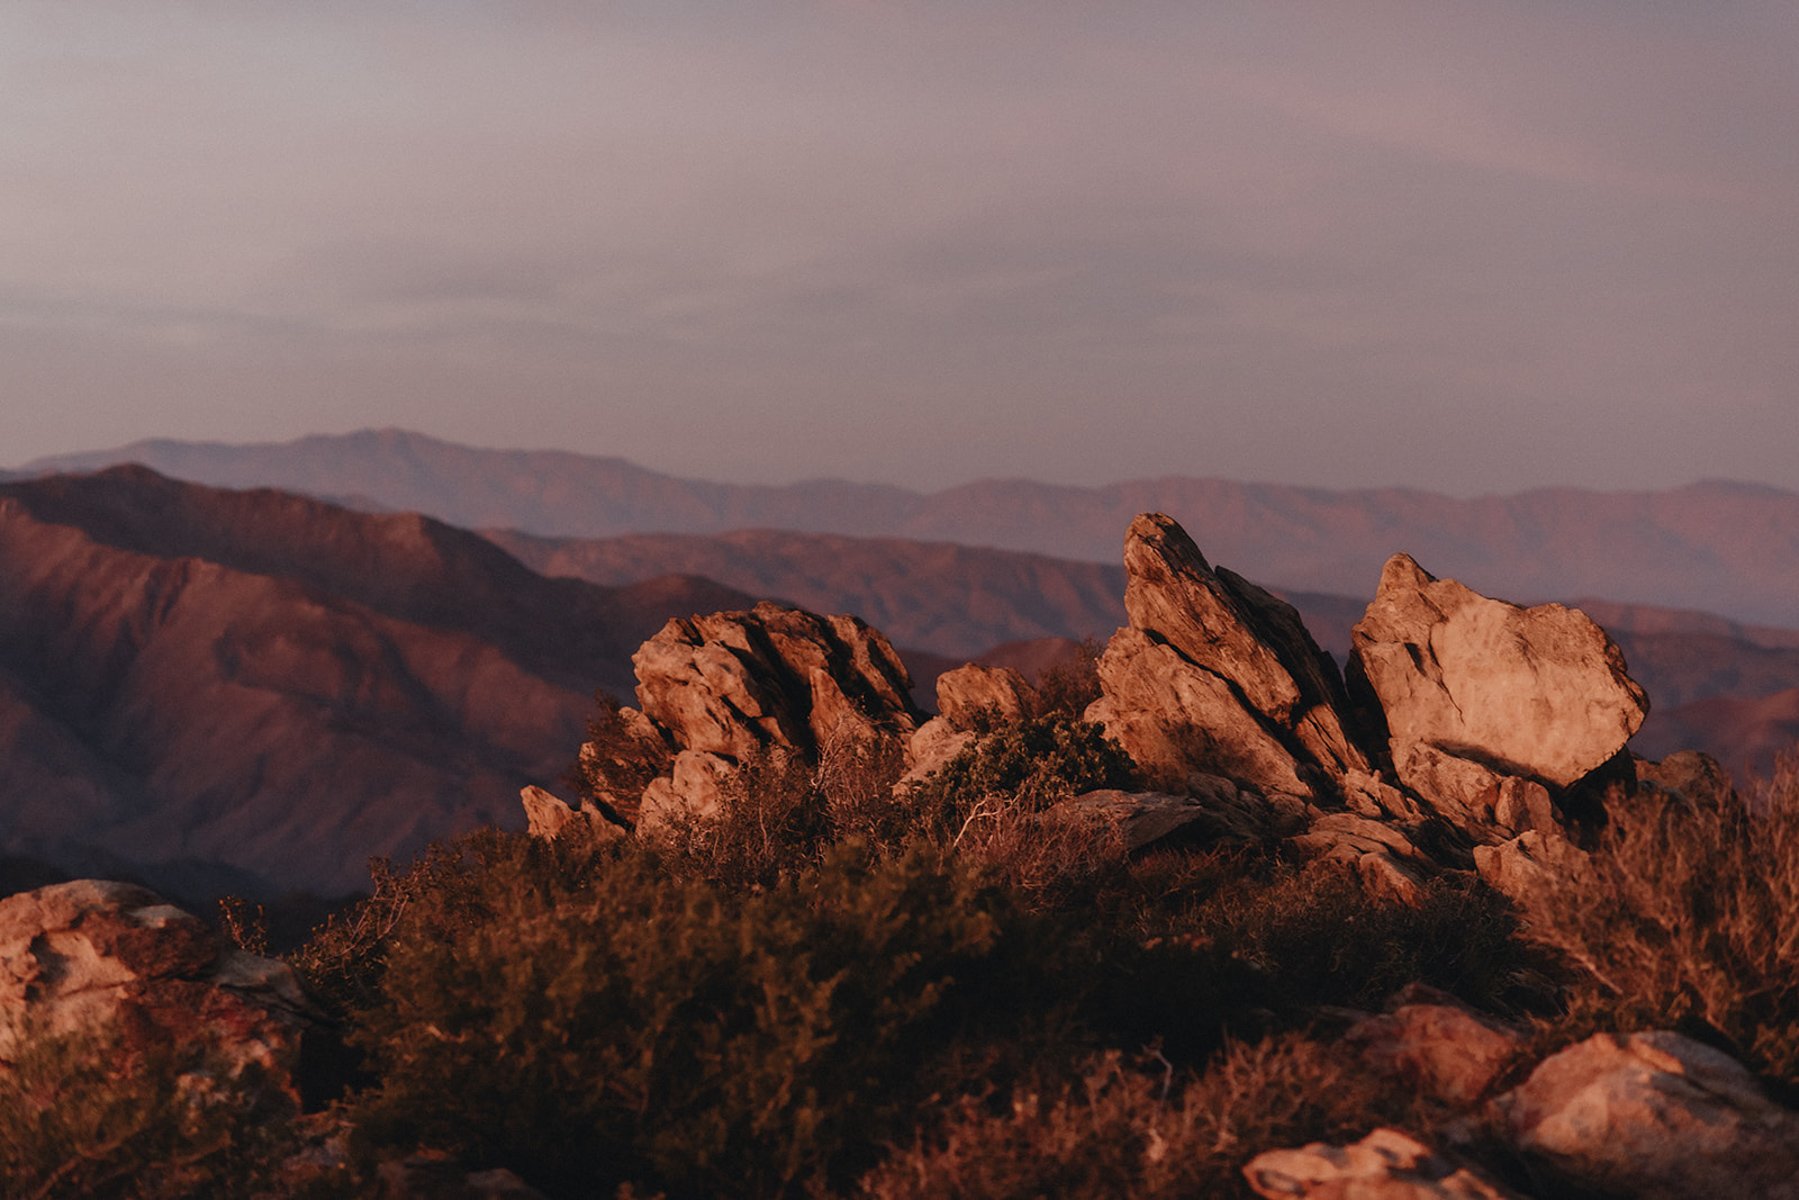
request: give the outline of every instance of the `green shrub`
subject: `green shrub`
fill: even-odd
[[[1263,1150],[1325,1139],[1354,1139],[1385,1120],[1404,1119],[1407,1101],[1356,1068],[1352,1057],[1304,1037],[1289,1036],[1252,1043],[1231,1043],[1198,1077],[1177,1078],[1172,1070],[1128,1063],[1116,1053],[1094,1058],[1082,1081],[1047,1093],[1019,1091],[1004,1112],[966,1100],[931,1135],[893,1156],[863,1180],[863,1192],[872,1200],[1033,1200],[1040,1197],[1130,1197],[1146,1200],[1251,1196],[1239,1173],[1248,1160]]]
[[[365,1041],[381,1083],[356,1102],[357,1121],[369,1145],[437,1146],[473,1165],[508,1165],[542,1187],[583,1195],[634,1181],[678,1195],[774,1196],[853,1176],[871,1164],[881,1143],[914,1128],[919,1106],[980,1076],[969,1062],[1003,1043],[1029,1053],[1029,1030],[1050,1002],[1022,985],[1034,947],[1005,899],[927,851],[882,861],[848,847],[829,853],[819,867],[752,895],[731,895],[699,878],[668,875],[651,855],[627,851],[600,855],[594,877],[573,887],[541,887],[528,854],[469,873],[463,919],[448,928],[404,914],[389,939],[380,1001],[368,1014]]]
[[[1096,724],[1062,714],[991,724],[976,734],[975,739],[925,780],[910,786],[910,799],[922,830],[953,841],[969,823],[988,811],[1011,806],[1033,813],[1070,796],[1098,788],[1127,788],[1133,786],[1136,771],[1128,755]]]
[[[1573,1027],[1675,1027],[1724,1044],[1758,1070],[1789,1085],[1799,1084],[1799,764],[1790,760],[1751,801],[1729,794],[1697,800],[1650,795],[1610,803],[1609,822],[1583,871],[1547,880],[1525,898],[1526,925],[1529,935],[1562,955],[1579,970],[1581,983],[1570,1003]]]

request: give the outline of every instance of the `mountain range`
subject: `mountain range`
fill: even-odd
[[[1718,613],[1740,622],[1799,628],[1799,493],[1723,481],[1625,493],[1559,488],[1467,499],[1399,488],[1342,491],[1197,478],[1160,478],[1084,488],[1019,480],[982,481],[935,492],[829,480],[773,486],[680,479],[618,459],[563,452],[476,449],[394,429],[255,445],[155,441],[29,463],[26,472],[89,470],[131,460],[176,477],[227,487],[279,487],[366,508],[426,512],[457,526],[561,537],[597,538],[646,533],[714,534],[762,529],[956,543],[1110,564],[1117,561],[1120,533],[1139,511],[1163,511],[1179,519],[1214,560],[1241,564],[1263,583],[1284,589],[1360,596],[1371,593],[1385,558],[1401,548],[1438,575],[1455,577],[1480,590],[1524,600],[1577,596]]]
[[[365,883],[368,856],[406,857],[428,840],[482,823],[517,824],[520,784],[556,784],[578,746],[596,687],[629,698],[632,651],[671,616],[744,607],[764,598],[862,615],[900,646],[925,699],[937,672],[974,658],[1033,671],[1123,623],[1120,566],[939,541],[780,530],[558,538],[493,527],[479,533],[363,498],[358,509],[275,488],[226,489],[173,479],[140,465],[81,475],[26,473],[0,485],[0,791],[9,806],[0,859],[22,856],[77,872],[127,873],[187,895],[349,891]],[[1656,705],[1635,747],[1651,757],[1688,746],[1709,749],[1736,767],[1767,771],[1776,751],[1799,740],[1799,632],[1713,613],[1590,598],[1579,603],[1613,633]],[[1357,595],[1281,587],[1323,645],[1341,658],[1366,601]],[[1256,576],[1257,558],[1212,558]]]
[[[662,578],[614,589],[539,576],[483,539],[418,515],[369,515],[274,490],[223,491],[170,480],[132,466],[97,474],[0,485],[0,790],[9,807],[0,849],[88,872],[118,863],[175,892],[347,891],[366,884],[370,855],[409,856],[431,838],[482,823],[514,824],[519,785],[557,782],[572,761],[596,687],[628,690],[630,652],[672,614],[745,606],[752,598],[704,580]]]

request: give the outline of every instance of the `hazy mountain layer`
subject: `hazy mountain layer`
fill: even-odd
[[[1116,562],[1121,532],[1139,511],[1164,511],[1178,518],[1213,560],[1246,565],[1258,580],[1289,589],[1356,595],[1371,593],[1385,557],[1402,549],[1432,570],[1492,593],[1528,598],[1583,595],[1716,612],[1740,621],[1799,627],[1799,494],[1758,486],[1710,483],[1659,491],[1603,493],[1567,488],[1465,500],[1406,489],[1343,491],[1172,477],[1085,488],[1016,481],[986,481],[928,494],[901,488],[826,481],[776,487],[683,480],[615,459],[554,452],[479,450],[399,431],[380,431],[248,447],[161,441],[57,459],[37,466],[88,467],[133,459],[185,478],[232,486],[275,486],[387,508],[424,511],[461,526],[514,528],[544,535],[599,537],[646,532],[714,533],[762,528],[956,542],[1107,563]]]
[[[705,581],[665,580],[622,590],[539,577],[480,538],[416,516],[371,516],[276,492],[220,492],[132,469],[0,487],[0,794],[8,807],[2,849],[91,870],[113,861],[143,865],[150,878],[184,889],[350,889],[365,883],[369,855],[409,855],[431,838],[484,823],[516,824],[519,785],[557,781],[578,745],[595,686],[627,687],[630,651],[671,614],[745,605],[749,598]]]

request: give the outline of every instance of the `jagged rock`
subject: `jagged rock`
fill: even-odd
[[[1006,722],[1020,720],[1035,709],[1036,691],[1017,670],[1007,667],[989,667],[971,664],[943,673],[936,682],[936,698],[939,716],[957,730],[972,730],[988,714]]]
[[[1376,597],[1353,632],[1352,671],[1368,684],[1386,718],[1394,768],[1401,782],[1428,799],[1477,808],[1476,771],[1451,781],[1444,757],[1474,766],[1494,777],[1515,776],[1565,788],[1615,757],[1647,716],[1648,698],[1627,673],[1621,652],[1600,627],[1579,611],[1552,604],[1526,608],[1487,598],[1456,582],[1434,578],[1403,553],[1387,561]]]
[[[577,809],[541,787],[527,786],[521,790],[520,798],[527,816],[528,832],[531,836],[553,841],[573,824],[583,828],[597,840],[610,841],[624,837],[627,830],[610,819],[589,800],[583,800]]]
[[[1769,1100],[1747,1069],[1721,1052],[1669,1031],[1598,1036],[1555,1054],[1537,1066],[1524,1084],[1493,1102],[1504,1135],[1535,1164],[1566,1183],[1605,1194],[1652,1200],[1706,1200],[1721,1196],[1753,1196],[1774,1200],[1799,1197],[1799,1115]]]
[[[1350,1146],[1339,1147],[1316,1142],[1301,1149],[1273,1150],[1259,1155],[1244,1168],[1244,1177],[1256,1195],[1276,1200],[1501,1200],[1515,1196],[1470,1168],[1450,1163],[1407,1134],[1382,1127]]]
[[[1387,1013],[1366,1017],[1347,1030],[1343,1039],[1376,1069],[1412,1084],[1428,1097],[1459,1108],[1469,1106],[1484,1096],[1523,1047],[1525,1038],[1513,1028],[1463,1006],[1444,995],[1424,995],[1416,1002],[1400,1002]]]
[[[1183,788],[1190,773],[1223,775],[1263,792],[1312,795],[1349,770],[1367,770],[1369,764],[1344,728],[1341,713],[1348,711],[1347,698],[1334,664],[1310,637],[1293,608],[1228,570],[1213,570],[1180,525],[1163,514],[1143,514],[1131,523],[1125,545],[1127,627],[1114,636],[1098,664],[1103,695],[1086,714],[1102,724],[1152,778]]]
[[[40,1038],[87,1034],[120,1040],[122,1050],[165,1044],[206,1050],[210,1067],[251,1089],[253,1101],[291,1112],[301,1100],[301,1041],[318,1029],[319,1017],[288,965],[236,949],[202,921],[144,888],[123,883],[79,879],[0,899],[0,1064],[14,1061]]]
[[[1102,789],[1086,792],[1055,804],[1045,812],[1046,819],[1100,821],[1117,829],[1128,853],[1180,835],[1210,843],[1225,841],[1253,841],[1267,836],[1278,817],[1262,797],[1243,791],[1227,780],[1215,777],[1197,794],[1176,794]]]
[[[676,810],[703,813],[716,807],[727,779],[747,761],[766,754],[814,764],[821,749],[841,740],[911,736],[921,717],[909,699],[910,678],[885,637],[853,616],[822,616],[763,602],[753,610],[672,620],[633,655],[640,712],[650,731],[635,736],[656,739],[673,750],[671,764],[642,790],[638,827],[652,829]]]
[[[1588,855],[1560,832],[1552,828],[1547,830],[1529,830],[1504,842],[1475,847],[1473,853],[1476,870],[1487,883],[1502,894],[1521,905],[1549,879],[1581,878],[1588,869]]]

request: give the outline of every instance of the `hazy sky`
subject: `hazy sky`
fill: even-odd
[[[586,3],[9,0],[0,24],[0,464],[155,435],[249,441],[393,424],[473,443],[616,453],[662,469],[745,481],[833,475],[937,485],[998,474],[1083,483],[1173,473],[1338,485],[1404,483],[1468,493],[1560,482],[1632,488],[1721,476],[1799,485],[1799,4],[1639,0],[1336,2]]]

